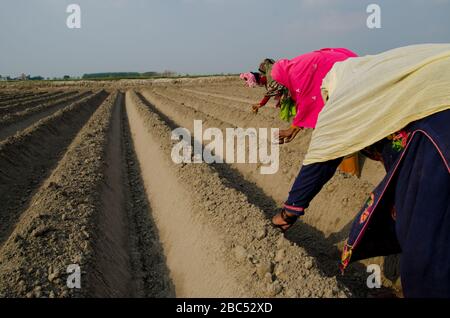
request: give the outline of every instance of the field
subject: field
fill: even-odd
[[[374,187],[383,176],[383,169],[374,163],[364,162],[361,178],[337,173],[314,200],[305,217],[285,236],[270,226],[270,218],[283,202],[298,172],[307,149],[311,131],[304,131],[291,143],[280,147],[280,171],[274,175],[261,175],[258,164],[174,164],[171,159],[171,131],[181,126],[193,131],[194,119],[203,120],[204,128],[257,127],[287,127],[278,117],[277,110],[268,105],[257,115],[250,112],[250,106],[264,95],[263,89],[248,89],[235,77],[199,79],[75,82],[3,85],[0,91],[0,200],[2,207],[0,218],[0,297],[331,297],[371,297],[374,293],[366,287],[366,266],[361,263],[353,264],[343,277],[338,270],[340,248],[348,233],[350,222]],[[395,288],[398,283],[397,257],[367,261],[383,265],[384,286]],[[66,285],[69,264],[78,264],[81,269],[81,288],[70,288]]]

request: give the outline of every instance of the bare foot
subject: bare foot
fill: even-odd
[[[294,225],[298,218],[298,216],[294,214],[287,212],[283,209],[281,212],[275,215],[272,219],[272,223],[274,227],[280,228],[284,233]]]

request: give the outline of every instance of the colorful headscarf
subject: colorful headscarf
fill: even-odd
[[[273,81],[285,87],[289,90],[292,99],[295,101],[297,110],[293,123],[296,127],[315,128],[320,111],[324,108],[324,103],[321,92],[321,86],[324,78],[336,62],[344,61],[350,57],[356,57],[356,54],[344,48],[326,48],[299,56],[291,60],[284,59],[275,63],[271,69],[271,77]]]
[[[246,73],[244,73],[240,74],[240,78],[245,81],[246,81],[247,86],[252,88],[257,86],[258,84],[258,83],[254,74],[250,72]]]

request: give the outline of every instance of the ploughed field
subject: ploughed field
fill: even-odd
[[[349,231],[350,222],[382,175],[382,168],[370,162],[364,162],[361,178],[337,173],[312,203],[305,216],[285,236],[270,226],[270,219],[284,200],[298,172],[307,149],[311,132],[305,130],[291,143],[280,147],[280,169],[275,175],[260,174],[260,164],[174,164],[171,158],[172,147],[177,143],[171,139],[172,130],[181,126],[193,131],[194,120],[202,120],[204,128],[254,128],[286,127],[272,106],[268,105],[256,115],[250,112],[250,106],[262,97],[264,90],[246,88],[235,78],[135,82],[95,83],[32,87],[5,87],[0,90],[0,285],[0,297],[370,297],[375,293],[366,287],[367,272],[364,264],[356,263],[342,276],[338,269],[340,249]],[[366,261],[382,265],[384,286],[391,287],[398,281],[396,258],[380,259]],[[73,273],[69,269],[71,264],[79,265],[81,288],[69,288]]]

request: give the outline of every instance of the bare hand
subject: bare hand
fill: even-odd
[[[288,143],[290,142],[297,136],[298,132],[302,130],[301,128],[297,127],[291,127],[291,128],[283,130],[279,130],[279,133],[275,135],[275,138],[278,139],[278,143],[281,144]]]
[[[258,113],[260,106],[259,104],[255,104],[257,105],[253,105],[252,108],[252,112],[256,114]]]

